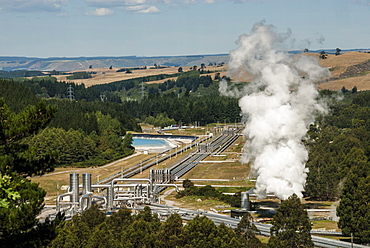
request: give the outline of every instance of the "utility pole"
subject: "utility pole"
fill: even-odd
[[[67,98],[72,101],[73,100],[75,100],[74,93],[74,89],[72,85],[73,84],[70,84],[67,89]]]

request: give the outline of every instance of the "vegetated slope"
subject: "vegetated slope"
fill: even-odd
[[[320,64],[325,67],[329,68],[332,74],[332,77],[327,79],[328,80],[318,85],[319,89],[340,90],[343,86],[347,89],[352,89],[355,85],[357,88],[357,90],[370,90],[370,53],[353,52],[349,52],[337,56],[329,54],[327,59],[319,59]],[[315,54],[309,54],[313,56],[318,57],[320,55]]]
[[[130,70],[130,74],[124,71],[118,72],[119,68],[111,68],[113,69],[105,68],[94,68],[83,70],[88,73],[92,73],[92,77],[87,79],[80,79],[68,80],[67,77],[69,75],[54,75],[60,81],[72,81],[77,84],[83,84],[87,87],[94,85],[106,84],[119,81],[137,78],[150,76],[154,75],[167,74],[169,75],[178,73],[179,67],[169,66],[171,67],[163,67],[155,69],[154,67],[147,67],[147,69]],[[226,66],[218,66],[216,65],[210,66],[206,66],[205,70],[216,71],[221,71],[222,73],[221,78],[224,74],[225,69],[226,71]],[[173,78],[168,78],[164,80],[152,81],[145,83],[162,83],[169,79],[176,80],[177,76]],[[184,72],[191,70],[192,66],[187,66],[182,68]],[[210,76],[213,78],[215,73],[210,73]],[[71,71],[71,73],[76,72],[80,72],[78,71]]]
[[[126,56],[124,57],[89,57],[67,58],[38,58],[16,57],[0,57],[0,69],[9,71],[14,70],[21,70],[62,71],[83,70],[87,69],[91,66],[94,68],[108,68],[111,66],[117,68],[126,67],[152,66],[155,64],[169,66],[188,66],[199,65],[203,63],[207,65],[211,62],[215,64],[217,63],[227,62],[228,55],[224,54],[219,54],[215,55],[201,55],[179,56],[169,56],[147,57]]]
[[[308,53],[305,55],[317,57],[321,66],[329,68],[333,76],[318,85],[318,89],[340,90],[343,86],[347,89],[352,89],[355,85],[358,90],[370,90],[370,63],[370,53],[356,52],[348,52],[337,56],[333,54],[328,54],[327,59],[319,59],[320,54],[312,53]],[[84,70],[88,72],[96,72],[96,74],[92,74],[92,78],[88,79],[82,79],[74,80],[74,82],[78,84],[83,83],[88,87],[99,84],[104,84],[113,82],[123,80],[153,75],[166,74],[173,74],[178,71],[178,67],[169,66],[171,67],[155,69],[150,68],[143,70],[133,70],[132,73],[116,72],[118,68],[95,68]],[[226,74],[227,66],[215,66],[217,65],[209,66],[206,64],[206,70],[221,72],[221,77]],[[57,76],[58,80],[65,80],[65,76],[61,75]],[[189,71],[192,66],[183,67],[183,71]],[[162,83],[168,79],[165,80],[153,81],[149,83]],[[213,79],[215,73],[209,74]],[[176,80],[176,78],[171,78],[172,80]]]

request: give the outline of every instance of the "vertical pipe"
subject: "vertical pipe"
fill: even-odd
[[[153,182],[153,169],[150,169],[149,176],[150,181]]]
[[[79,174],[77,173],[71,173],[70,176],[70,187],[72,194],[70,200],[73,203],[78,203],[79,201]]]
[[[82,189],[83,195],[85,195],[92,192],[91,183],[92,178],[91,173],[84,173],[82,176]],[[82,201],[82,206],[80,206],[82,211],[85,207],[85,205],[88,209],[90,206],[91,198],[89,197],[90,198],[85,197]]]
[[[114,191],[113,187],[108,187],[107,190],[107,211],[111,211],[113,208],[113,195]]]
[[[91,173],[85,173],[81,176],[83,176],[82,180],[83,186],[83,194],[86,194],[92,192],[91,187],[91,180],[92,178]]]

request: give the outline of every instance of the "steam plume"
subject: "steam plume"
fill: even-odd
[[[254,25],[249,35],[241,35],[238,41],[240,47],[230,53],[229,72],[231,77],[238,81],[247,81],[252,80],[250,84],[241,90],[228,86],[226,82],[221,82],[220,87],[221,93],[240,97],[239,103],[243,116],[247,122],[246,127],[243,133],[247,139],[243,151],[242,162],[246,163],[251,162],[252,172],[257,178],[256,183],[257,194],[262,198],[267,192],[271,192],[281,199],[285,199],[294,193],[301,198],[303,193],[308,170],[305,166],[308,158],[308,153],[302,142],[305,137],[310,124],[314,121],[315,113],[326,113],[326,106],[317,100],[318,93],[313,82],[330,75],[328,70],[320,66],[315,58],[301,55],[291,56],[287,53],[280,51],[290,35],[290,31],[282,34],[277,33],[272,25],[266,25],[261,22]],[[245,80],[247,74],[249,78]]]

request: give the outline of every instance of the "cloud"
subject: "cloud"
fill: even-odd
[[[59,12],[61,11],[63,6],[67,3],[67,0],[16,0],[18,1],[10,0],[0,0],[0,4],[2,11],[27,12],[41,11],[50,12]]]
[[[145,0],[85,0],[85,2],[88,6],[101,7],[107,7],[105,8],[114,7],[118,7],[134,5],[142,5],[147,3],[147,1]]]
[[[133,11],[135,12],[140,11],[148,7],[149,6],[143,5],[137,5],[135,6],[129,6],[125,7],[125,10],[129,11]]]
[[[160,11],[157,7],[153,6],[150,6],[149,8],[138,11],[136,12],[139,13],[147,14],[154,13],[159,13]]]
[[[105,16],[113,14],[113,11],[109,9],[105,8],[98,8],[96,9],[91,11],[87,13],[87,15],[98,16]]]

